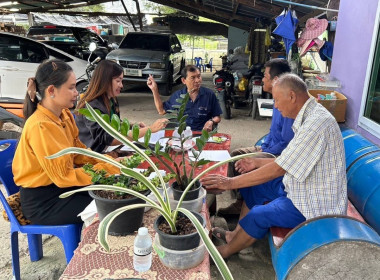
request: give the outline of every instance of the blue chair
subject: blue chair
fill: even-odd
[[[61,240],[64,248],[67,263],[69,263],[80,240],[82,224],[76,224],[56,225],[52,226],[46,225],[20,225],[1,190],[0,193],[0,199],[2,203],[10,221],[11,245],[13,275],[16,280],[20,279],[19,249],[18,246],[18,231],[27,235],[31,262],[40,260],[43,256],[42,243],[42,238],[41,234],[48,234],[56,236]],[[14,183],[12,171],[12,163],[17,144],[17,140],[13,139],[9,139],[0,141],[0,181],[4,186],[7,192],[8,196],[13,194],[19,191],[19,187]]]
[[[202,60],[204,60],[200,57],[194,57],[195,62],[195,66],[200,69],[201,72],[202,70]]]

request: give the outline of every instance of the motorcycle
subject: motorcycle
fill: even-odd
[[[257,98],[262,97],[262,87],[261,85],[263,76],[262,71],[263,64],[256,64],[254,65],[244,73],[238,70],[230,70],[231,65],[236,61],[232,61],[227,63],[226,67],[213,73],[213,81],[218,97],[219,102],[225,119],[231,119],[231,107],[238,109],[241,103],[247,103],[251,109],[249,113],[250,115],[252,114],[255,119],[257,104]],[[252,111],[254,107],[256,111]]]
[[[90,58],[97,47],[96,43],[92,42],[89,46],[89,49],[91,53],[88,59],[88,61],[85,72],[87,77],[86,81],[77,85],[77,90],[79,94],[78,97],[78,101],[88,89],[89,83],[92,77],[92,73],[94,70],[97,64],[100,62],[101,58],[102,57],[98,57],[91,61],[90,62]]]

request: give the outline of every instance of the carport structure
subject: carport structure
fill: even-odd
[[[152,2],[164,5],[195,15],[211,19],[224,24],[245,30],[255,27],[256,23],[262,21],[270,21],[280,14],[284,8],[290,7],[295,10],[302,26],[308,18],[317,16],[325,12],[326,8],[337,10],[339,5],[339,1],[329,0],[149,0]],[[127,8],[122,0],[119,1],[125,6],[126,14],[81,12],[77,12],[67,11],[67,9],[78,8],[86,6],[99,4],[112,1],[108,0],[90,0],[86,1],[80,0],[66,0],[62,1],[54,0],[35,0],[29,1],[25,0],[13,1],[0,0],[0,13],[12,13],[49,12],[67,14],[84,14],[97,16],[102,15],[106,16],[117,15],[126,15],[130,18]],[[137,11],[140,12],[138,0],[134,0],[137,6]],[[139,13],[139,17],[140,23],[143,14]],[[63,11],[59,10],[66,9]]]

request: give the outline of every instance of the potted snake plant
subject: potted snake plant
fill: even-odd
[[[177,232],[176,223],[179,216],[185,216],[189,219],[196,229],[197,233],[203,241],[207,249],[224,279],[234,279],[224,260],[212,242],[209,236],[208,231],[204,228],[204,224],[195,216],[193,212],[181,207],[184,197],[188,191],[198,179],[209,171],[218,167],[228,162],[254,155],[250,154],[240,155],[224,161],[217,163],[203,171],[189,182],[176,207],[172,209],[166,184],[156,165],[149,156],[126,137],[130,127],[127,118],[122,121],[115,115],[110,119],[93,109],[90,105],[86,104],[88,111],[84,112],[87,116],[95,121],[113,137],[125,145],[130,147],[138,154],[142,156],[157,173],[161,188],[163,189],[163,197],[160,193],[155,185],[142,174],[102,154],[86,149],[73,147],[65,149],[47,158],[56,158],[65,155],[75,153],[93,157],[115,166],[119,168],[121,174],[134,178],[149,188],[152,193],[156,198],[156,201],[142,194],[131,189],[108,185],[93,185],[63,194],[59,197],[64,198],[77,192],[82,191],[107,190],[111,191],[124,192],[140,198],[146,202],[122,207],[113,211],[104,218],[100,223],[98,233],[98,238],[101,245],[107,250],[109,250],[108,237],[108,231],[111,224],[118,216],[126,211],[139,208],[150,207],[155,209],[162,215],[157,218],[165,221],[174,236]],[[144,137],[144,143],[148,146],[151,133],[149,130]],[[138,136],[138,128],[134,127],[132,133],[134,139],[137,140]]]

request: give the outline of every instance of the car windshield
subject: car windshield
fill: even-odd
[[[170,49],[169,40],[169,36],[158,35],[154,34],[127,34],[127,35],[121,43],[119,47],[119,48],[138,49],[158,51],[163,51],[168,52]]]

